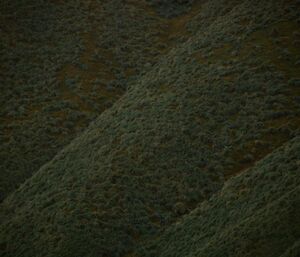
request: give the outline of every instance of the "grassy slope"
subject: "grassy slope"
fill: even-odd
[[[260,161],[256,165],[239,176],[233,178],[226,182],[222,190],[208,201],[203,203],[199,207],[172,226],[150,246],[145,251],[141,256],[185,257],[204,256],[208,257],[227,256],[249,256],[265,257],[298,256],[300,252],[299,244],[300,230],[300,219],[299,215],[300,207],[300,178],[299,174],[300,170],[299,162],[300,150],[300,137],[292,140]]]
[[[104,110],[112,105],[124,92],[129,82],[147,66],[151,67],[159,55],[168,51],[170,45],[168,20],[159,17],[145,1],[52,1],[9,1],[3,0],[1,4],[1,22],[3,26],[1,33],[1,62],[0,131],[0,201],[29,177],[75,137],[97,116]]]
[[[215,0],[203,5],[199,13],[193,11],[189,25],[190,40],[175,48],[130,86],[127,93],[111,108],[103,113],[88,129],[27,181],[1,205],[1,222],[0,245],[4,256],[121,256],[154,237],[184,214],[192,210],[200,203],[221,189],[226,179],[243,171],[298,134],[299,120],[299,83],[295,78],[299,76],[299,68],[295,64],[299,58],[299,50],[295,45],[297,38],[296,8],[285,1],[268,1],[251,4],[246,1],[227,1]],[[277,36],[269,37],[276,27]]]

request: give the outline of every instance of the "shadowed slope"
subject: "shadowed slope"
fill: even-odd
[[[41,0],[11,1],[3,0],[0,5],[1,13],[1,56],[0,77],[1,81],[0,112],[0,202],[13,191],[74,138],[88,126],[89,122],[114,103],[125,92],[127,85],[146,67],[151,67],[161,54],[167,53],[170,47],[168,20],[159,16],[145,1],[122,1],[118,0],[86,1],[47,1]]]
[[[184,257],[201,256],[213,257],[222,256],[252,256],[263,257],[296,256],[300,253],[297,241],[300,235],[300,219],[299,215],[300,207],[300,178],[299,174],[300,170],[300,138],[298,137],[283,146],[259,162],[252,168],[240,175],[227,181],[222,190],[208,201],[202,204],[196,209],[177,223],[173,225],[148,248],[142,256]],[[153,254],[147,254],[152,250]]]
[[[195,32],[189,40],[171,51],[153,67],[146,70],[140,78],[130,86],[127,92],[113,107],[106,111],[84,132],[1,204],[1,214],[0,244],[5,256],[107,256],[111,257],[129,254],[137,247],[154,238],[181,216],[189,212],[222,188],[225,179],[242,172],[262,158],[299,134],[299,104],[296,96],[300,92],[295,77],[298,73],[298,68],[291,73],[285,73],[269,55],[258,52],[256,46],[250,43],[256,35],[253,30],[262,31],[276,25],[281,18],[291,24],[296,23],[296,11],[292,8],[290,12],[285,11],[286,1],[266,1],[250,7],[248,1],[232,1],[223,16],[215,16],[209,25],[206,20],[194,27],[194,23],[202,14],[196,15],[188,27]],[[214,14],[227,3],[216,0],[203,6],[202,11]],[[250,18],[250,25],[243,29],[243,37],[239,37],[242,29],[239,23],[244,19],[240,12]],[[298,51],[287,61],[288,65],[300,56]],[[244,47],[248,50],[243,54],[238,54]],[[231,47],[229,52],[226,46],[229,42]],[[261,45],[262,51],[267,46]]]

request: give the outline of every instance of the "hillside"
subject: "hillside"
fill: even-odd
[[[148,248],[141,256],[169,257],[196,256],[205,256],[209,257],[216,256],[278,256],[282,257],[287,256],[291,257],[299,256],[300,250],[300,219],[299,215],[300,209],[300,179],[299,175],[300,169],[299,161],[300,151],[300,138],[298,137],[283,146],[259,162],[251,169],[225,183],[223,189],[208,201],[206,201],[191,213],[173,225]]]
[[[189,1],[115,1],[70,2],[48,1],[44,8],[58,8],[52,13],[62,18],[52,20],[64,27],[44,37],[30,50],[23,43],[10,52],[3,50],[5,58],[10,58],[19,51],[29,55],[21,59],[20,67],[11,68],[12,62],[4,62],[5,70],[17,71],[14,76],[3,76],[8,89],[1,103],[7,108],[18,106],[31,94],[30,107],[35,102],[42,107],[56,105],[70,93],[61,80],[76,74],[84,89],[75,88],[76,96],[70,101],[78,104],[77,97],[87,95],[83,103],[92,103],[100,108],[86,110],[80,103],[76,109],[62,105],[52,113],[66,121],[73,115],[60,115],[65,112],[86,113],[86,117],[66,126],[57,120],[51,122],[51,108],[44,111],[37,111],[23,119],[3,115],[3,146],[1,164],[2,191],[5,199],[0,206],[0,251],[4,257],[60,256],[116,257],[173,256],[270,256],[279,257],[296,256],[299,251],[299,161],[300,89],[300,61],[299,1],[274,0],[258,1],[235,0]],[[85,52],[64,52],[71,46],[49,47],[45,43],[51,36],[54,44],[68,44],[66,33],[71,37],[69,44],[81,43],[74,32],[97,27],[89,23],[100,17],[101,29],[94,41],[103,58],[98,64],[87,62]],[[36,46],[44,46],[57,54],[58,70],[48,77],[52,82],[46,81],[39,62],[35,65],[31,55],[39,52]],[[116,71],[113,83],[105,82],[98,91],[90,85],[97,76],[102,80],[106,78],[105,74]],[[30,82],[27,96],[25,86],[18,87],[18,76],[24,75],[23,67],[32,72],[27,76]],[[89,67],[85,72],[70,61],[78,56],[80,64],[85,64]],[[12,31],[1,44],[9,48],[10,36],[20,35]],[[70,31],[64,29],[68,17],[79,28],[70,26]],[[50,138],[52,129],[66,130],[66,132]],[[128,30],[114,29],[117,22],[121,26],[128,25]],[[109,96],[103,88],[110,85],[114,88]],[[96,13],[95,19],[77,19]],[[110,49],[110,55],[103,55],[104,49]],[[16,7],[7,4],[7,12]],[[115,104],[105,105],[108,98]],[[111,60],[117,60],[115,71]],[[31,29],[33,24],[21,23]],[[127,71],[124,62],[131,63]],[[99,3],[99,9],[90,3]],[[126,85],[122,90],[116,85]],[[51,16],[50,10],[43,13]]]
[[[2,0],[1,5],[1,55],[0,77],[1,81],[0,112],[0,202],[13,191],[59,151],[86,128],[91,121],[114,103],[126,91],[127,85],[131,83],[145,66],[150,67],[160,55],[165,54],[176,39],[176,33],[170,32],[173,28],[172,20],[159,15],[150,5],[151,1],[84,1],[65,1],[23,0],[14,1]]]

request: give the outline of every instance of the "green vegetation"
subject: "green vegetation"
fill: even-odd
[[[2,139],[1,148],[1,188],[4,201],[0,204],[0,256],[10,257],[103,256],[107,257],[184,256],[265,256],[276,257],[299,256],[299,196],[300,110],[299,93],[300,67],[298,1],[227,1],[223,0],[201,1],[115,1],[37,1],[43,4],[29,10],[34,14],[5,33],[3,70],[8,71],[4,77],[5,90],[1,100]],[[17,6],[7,0],[5,14],[20,9],[18,16],[25,17],[31,1]],[[44,17],[49,30],[35,27],[37,17]],[[30,32],[26,37],[12,40],[19,32],[26,29]],[[11,41],[19,44],[12,50]],[[34,40],[25,44],[25,38]],[[15,60],[18,56],[20,67]]]
[[[209,200],[204,202],[193,211],[168,228],[160,237],[152,242],[148,248],[141,250],[141,256],[169,257],[198,256],[216,257],[221,256],[263,256],[298,256],[299,252],[300,220],[299,214],[300,210],[300,201],[299,197],[300,189],[300,179],[299,175],[300,169],[299,161],[300,151],[300,137],[292,140],[259,162],[252,168],[225,183],[223,189]]]
[[[181,14],[188,12],[191,8],[193,3],[200,2],[199,0],[146,0],[148,3],[158,11],[158,13],[164,17],[166,17],[170,18],[175,16],[175,17]]]
[[[59,1],[29,0],[15,1],[3,0],[1,4],[1,41],[0,45],[1,57],[1,89],[0,102],[1,106],[0,115],[1,122],[0,127],[0,202],[4,199],[7,194],[13,191],[59,151],[86,128],[91,121],[114,103],[125,91],[127,87],[145,65],[151,66],[161,53],[165,53],[168,47],[168,40],[161,44],[161,38],[168,33],[168,27],[161,28],[162,24],[166,23],[165,19],[161,18],[143,1],[86,1]]]

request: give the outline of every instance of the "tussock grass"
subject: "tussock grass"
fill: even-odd
[[[136,76],[124,78],[121,72],[114,75],[121,78],[106,85],[111,88],[125,80],[128,86],[125,94],[109,108],[91,122],[87,128],[70,142],[66,139],[64,148],[53,158],[39,169],[35,174],[4,200],[0,212],[0,244],[5,256],[160,256],[276,256],[297,250],[297,209],[299,133],[298,68],[291,64],[299,58],[299,51],[291,45],[297,33],[297,1],[231,1],[215,0],[204,2],[198,12],[194,9],[175,20],[167,20],[162,16],[151,16],[156,12],[152,9],[144,24],[150,24],[141,32],[152,31],[151,24],[162,25],[150,39],[173,47],[168,51],[162,51],[163,55],[149,54],[148,41],[135,41],[127,45],[115,45],[104,32],[102,40],[90,44],[101,44],[100,49],[110,47],[114,58],[109,60],[111,71],[124,60],[117,70],[126,70],[127,75],[137,71]],[[67,97],[58,106],[49,106],[59,121],[51,126],[39,126],[38,129],[57,135],[58,122],[64,129],[61,138],[71,134],[75,124],[63,118],[76,111],[71,119],[84,118],[92,120],[88,114],[90,106],[88,99],[82,93],[107,79],[106,75],[95,78],[92,86],[76,77],[70,65],[60,76],[60,81],[69,81],[61,88],[59,83],[54,83],[59,90],[58,97]],[[85,61],[82,73],[87,82],[94,70],[89,68],[95,59],[79,53],[78,57]],[[168,41],[163,33],[174,33],[174,27],[183,30],[184,40]],[[292,57],[284,50],[286,60],[278,64],[279,52],[269,50],[275,43],[281,48],[293,53]],[[121,1],[113,1],[105,5],[105,17],[121,6]],[[268,36],[276,28],[285,41],[272,42]],[[128,8],[119,8],[118,17],[130,9],[136,16],[134,1],[128,1]],[[136,33],[142,27],[133,20],[128,26]],[[128,25],[118,22],[109,18],[108,25],[119,27]],[[126,36],[117,29],[111,33],[118,39]],[[12,152],[16,157],[24,153],[21,148]],[[53,145],[47,137],[43,149]],[[40,121],[46,122],[46,117],[38,115]],[[18,129],[24,129],[23,119]]]

